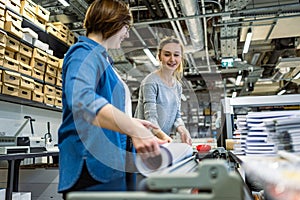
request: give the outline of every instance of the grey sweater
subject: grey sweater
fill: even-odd
[[[135,113],[135,117],[140,119],[144,119],[149,121],[160,127],[165,133],[170,134],[175,131],[177,127],[184,124],[183,119],[182,121],[180,112],[181,106],[181,102],[182,86],[178,80],[172,87],[167,86],[161,79],[159,76],[154,73],[150,73],[141,83],[139,92],[139,96],[138,103]]]

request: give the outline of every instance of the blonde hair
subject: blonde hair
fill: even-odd
[[[181,56],[185,55],[184,54],[184,48],[181,42],[177,38],[170,36],[163,38],[160,42],[157,49],[157,58],[160,58],[161,52],[164,46],[167,44],[171,43],[180,44],[181,50]],[[181,59],[181,61],[179,65],[175,71],[174,71],[173,75],[176,79],[180,81],[183,75],[184,61],[184,59]]]

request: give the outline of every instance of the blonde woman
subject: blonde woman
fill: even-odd
[[[149,121],[160,127],[160,131],[157,130],[153,133],[160,139],[171,141],[170,134],[177,132],[180,134],[182,142],[192,145],[192,143],[189,131],[186,128],[180,114],[181,106],[181,102],[182,86],[180,82],[183,72],[183,47],[179,40],[173,37],[168,37],[163,39],[162,39],[158,47],[157,54],[160,64],[159,68],[145,77],[140,86],[138,103],[135,114],[135,117],[148,120]]]

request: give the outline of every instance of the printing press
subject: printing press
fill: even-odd
[[[68,194],[67,199],[70,200],[88,199],[123,200],[132,200],[136,199],[143,200],[153,200],[157,199],[166,200],[186,200],[190,199],[207,200],[248,200],[253,198],[242,178],[237,171],[238,164],[233,154],[228,152],[223,148],[217,148],[205,153],[194,152],[191,156],[186,157],[178,162],[159,170],[154,170],[153,173],[149,173],[139,184],[138,191],[120,192],[72,192]]]

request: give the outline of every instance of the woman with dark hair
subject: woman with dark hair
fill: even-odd
[[[182,89],[181,80],[183,72],[183,61],[182,57],[184,53],[183,46],[177,38],[171,37],[166,37],[160,41],[157,51],[157,57],[160,62],[159,68],[145,77],[140,86],[138,103],[135,114],[135,117],[148,120],[161,128],[159,129],[155,129],[156,136],[159,138],[165,138],[176,132],[180,134],[182,142],[192,145],[192,142],[189,131],[185,127],[184,123],[181,117],[181,99]]]
[[[63,78],[63,110],[62,123],[58,131],[59,155],[59,190],[65,198],[67,193],[73,191],[122,191],[127,190],[126,177],[126,153],[127,140],[129,136],[136,151],[146,158],[150,156],[156,156],[160,154],[159,144],[160,140],[155,137],[149,129],[158,128],[148,121],[137,119],[131,117],[131,103],[129,90],[114,68],[112,60],[107,53],[107,49],[119,49],[122,41],[130,36],[128,32],[132,22],[132,16],[128,6],[123,1],[111,0],[95,0],[87,11],[84,23],[86,30],[86,36],[80,36],[77,43],[70,47],[64,58],[62,78]]]

